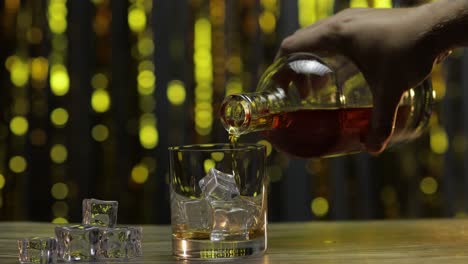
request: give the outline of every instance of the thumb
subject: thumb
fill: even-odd
[[[396,110],[400,99],[399,97],[393,98],[389,98],[377,97],[374,101],[374,105],[371,118],[369,130],[368,134],[365,140],[365,146],[368,152],[375,154],[379,154],[384,150],[388,143],[389,139],[393,132],[395,122]]]

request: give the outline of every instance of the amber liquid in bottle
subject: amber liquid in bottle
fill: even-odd
[[[333,156],[362,151],[364,142],[369,129],[369,122],[372,111],[371,107],[364,108],[351,108],[321,109],[301,110],[276,114],[274,115],[271,129],[262,131],[262,135],[267,139],[279,150],[295,156],[304,158]],[[405,106],[400,106],[397,113],[394,134],[398,134],[405,126],[409,112],[409,107]],[[234,135],[230,135],[231,144],[236,144],[233,141]]]

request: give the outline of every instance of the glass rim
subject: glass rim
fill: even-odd
[[[230,143],[207,143],[205,144],[196,144],[184,145],[174,146],[168,147],[168,150],[172,152],[178,151],[181,152],[202,152],[231,151],[235,150],[235,151],[258,150],[266,149],[265,145],[257,143],[238,143],[233,149]]]

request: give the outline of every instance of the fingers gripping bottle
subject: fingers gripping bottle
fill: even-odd
[[[368,133],[372,111],[372,93],[363,75],[351,61],[342,56],[321,57],[308,53],[294,53],[277,60],[266,70],[259,82],[257,89],[254,93],[228,95],[224,100],[220,109],[221,122],[230,135],[235,138],[247,133],[260,132],[278,149],[294,156],[307,158],[312,157],[328,157],[364,151],[363,143]],[[411,88],[404,93],[398,106],[394,130],[388,145],[393,145],[414,139],[422,133],[430,116],[434,94],[429,80],[425,80],[419,86]]]

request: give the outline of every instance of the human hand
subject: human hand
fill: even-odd
[[[392,133],[395,121],[396,109],[403,93],[408,89],[416,86],[429,76],[436,58],[442,53],[427,43],[424,33],[430,30],[430,23],[426,23],[428,14],[424,6],[413,8],[383,9],[348,9],[300,30],[283,40],[278,56],[296,52],[309,52],[321,54],[332,54],[339,53],[346,56],[354,62],[362,72],[370,86],[373,97],[373,109],[368,136],[364,143],[367,150],[375,154],[382,152],[386,146]]]

